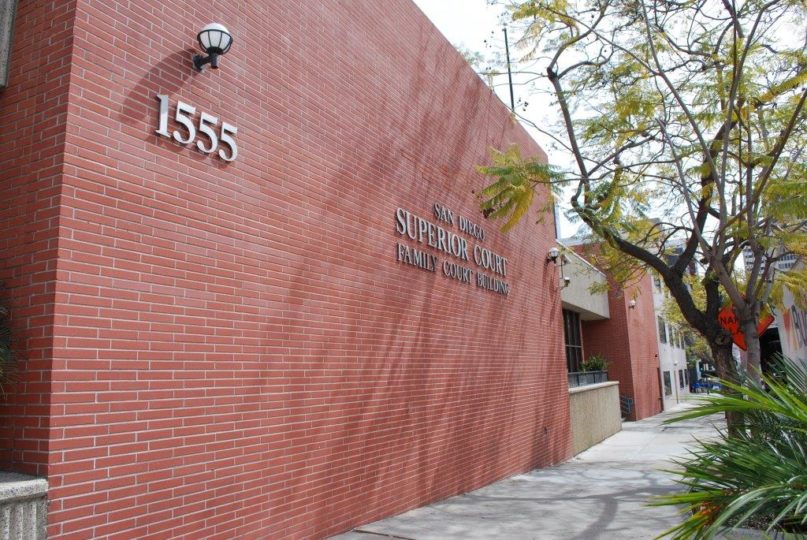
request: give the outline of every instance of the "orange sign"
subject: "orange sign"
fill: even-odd
[[[731,333],[733,341],[742,351],[747,351],[747,344],[739,320],[734,311],[733,304],[729,303],[721,309],[718,315],[718,323],[725,329]],[[760,320],[757,326],[758,335],[762,335],[774,320],[774,315],[765,307],[760,314]]]

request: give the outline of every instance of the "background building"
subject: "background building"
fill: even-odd
[[[783,293],[783,305],[781,310],[776,309],[776,318],[781,340],[781,351],[784,356],[799,361],[807,367],[807,310],[797,303],[793,291],[785,287]],[[803,263],[799,263],[799,267],[803,267]]]
[[[587,379],[587,374],[577,374],[583,369],[582,364],[592,356],[601,356],[608,361],[608,380],[619,382],[619,394],[622,417],[631,420],[638,420],[661,412],[662,403],[659,380],[659,352],[655,330],[655,315],[650,278],[646,275],[639,281],[624,288],[611,281],[608,292],[591,293],[593,283],[601,284],[608,280],[608,276],[599,271],[585,260],[587,245],[577,245],[572,248],[581,252],[582,256],[567,250],[565,255],[567,262],[561,268],[569,282],[562,292],[567,363],[571,386],[578,379]],[[565,245],[573,246],[573,240],[564,240]]]
[[[692,372],[688,369],[685,338],[674,326],[668,323],[663,313],[665,299],[669,296],[666,289],[658,276],[653,275],[653,301],[657,326],[660,376],[663,395],[664,409],[666,410],[678,404],[690,393]]]
[[[577,254],[561,246],[555,259],[548,258],[548,264],[556,265],[560,284],[563,310],[563,325],[569,388],[570,416],[573,452],[577,454],[621,430],[623,412],[620,403],[620,383],[608,377],[608,370],[593,370],[585,363],[588,358],[583,339],[587,321],[607,320],[609,316],[609,305],[606,291],[591,293],[592,288],[601,287],[606,283],[606,276]]]

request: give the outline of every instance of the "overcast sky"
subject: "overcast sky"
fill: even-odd
[[[488,6],[486,0],[414,0],[415,3],[448,39],[454,46],[461,45],[472,50],[482,51],[485,45],[484,40],[490,37],[491,32],[501,34],[501,26],[498,20],[498,16],[501,12],[501,6]]]

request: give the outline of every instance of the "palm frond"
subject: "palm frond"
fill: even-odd
[[[750,524],[765,527],[767,532],[780,531],[807,533],[807,371],[803,365],[780,358],[770,374],[763,375],[761,384],[749,379],[740,384],[721,381],[727,393],[704,397],[696,408],[676,415],[670,423],[730,411],[742,414],[743,421],[733,433],[720,432],[718,439],[710,441],[698,441],[688,457],[676,462],[679,467],[677,481],[688,490],[656,499],[653,505],[685,505],[688,515],[680,524],[664,533],[676,539],[711,538],[722,530]]]

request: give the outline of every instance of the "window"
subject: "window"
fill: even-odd
[[[567,364],[567,370],[570,372],[576,372],[581,371],[581,366],[583,359],[582,343],[580,327],[580,318],[578,313],[563,309],[565,343]]]
[[[666,326],[664,322],[661,317],[657,317],[659,337],[660,343],[667,343],[667,339]]]
[[[653,278],[653,282],[654,286],[657,291],[661,291],[661,280],[659,275],[654,273]]]
[[[668,371],[664,371],[663,375],[664,385],[664,392],[665,396],[672,395],[672,384],[671,373]]]
[[[684,370],[679,370],[679,387],[683,389],[685,386]]]
[[[781,257],[775,264],[776,269],[782,272],[786,271],[790,269],[795,265],[797,258],[797,254],[788,254]]]

